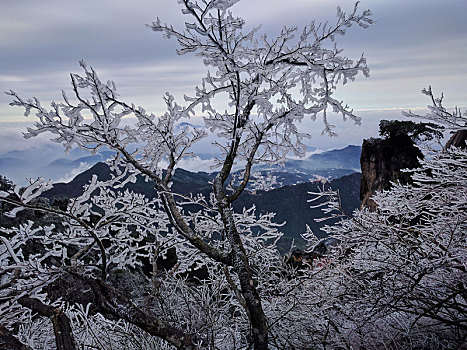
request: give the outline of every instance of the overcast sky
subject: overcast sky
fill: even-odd
[[[37,96],[41,101],[48,102],[53,99],[60,99],[62,88],[69,89],[69,72],[80,72],[78,61],[83,59],[97,70],[103,80],[114,80],[123,98],[157,114],[164,113],[161,96],[168,90],[181,100],[183,93],[190,94],[203,76],[205,70],[197,58],[192,56],[177,56],[175,52],[176,44],[145,28],[145,24],[154,21],[158,15],[163,22],[171,23],[180,28],[184,20],[175,0],[0,0],[0,91],[12,89],[25,97]],[[445,92],[447,106],[467,106],[467,0],[362,0],[359,8],[371,8],[376,23],[368,29],[353,28],[338,41],[348,56],[358,58],[363,52],[369,61],[371,78],[361,78],[335,93],[365,119],[359,129],[350,123],[339,126],[341,137],[332,141],[319,136],[321,126],[311,133],[317,136],[310,143],[319,147],[339,146],[350,143],[359,144],[362,138],[374,134],[377,122],[381,118],[401,117],[400,110],[423,108],[428,102],[419,90],[431,84],[436,93]],[[276,34],[284,24],[302,26],[314,19],[334,22],[337,5],[350,12],[355,2],[350,0],[243,0],[231,9],[246,20],[249,27],[261,24],[264,31]],[[8,106],[9,96],[0,94],[0,146],[4,151],[17,147],[10,140],[17,131],[17,124],[10,123],[24,120],[21,109]]]

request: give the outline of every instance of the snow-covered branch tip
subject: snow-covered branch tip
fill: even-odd
[[[418,118],[430,120],[440,124],[444,126],[448,129],[456,130],[463,129],[467,129],[467,111],[462,112],[456,105],[450,112],[443,104],[444,95],[442,93],[439,98],[434,96],[431,85],[430,87],[422,89],[422,93],[430,98],[431,105],[428,105],[429,112],[424,115],[420,115],[412,112],[413,111],[403,112],[406,117],[414,118]]]

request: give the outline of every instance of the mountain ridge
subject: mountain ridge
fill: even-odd
[[[323,186],[321,181],[315,181],[283,186],[269,190],[253,191],[244,191],[240,197],[233,204],[233,209],[237,212],[242,212],[244,208],[255,206],[257,215],[272,212],[276,213],[275,222],[279,223],[286,222],[281,230],[285,234],[278,244],[280,250],[284,252],[289,249],[293,241],[298,247],[303,247],[304,242],[301,236],[306,230],[307,224],[317,236],[321,238],[327,236],[321,229],[326,223],[318,223],[313,220],[323,216],[321,209],[311,208],[307,200],[312,199],[308,192],[316,192],[318,188]],[[76,197],[82,193],[84,185],[89,182],[93,175],[97,175],[100,180],[104,181],[110,179],[111,174],[109,166],[104,163],[98,163],[91,168],[78,175],[71,181],[67,183],[58,183],[50,190],[42,194],[50,200]],[[208,198],[211,191],[213,174],[202,172],[195,173],[182,169],[176,169],[174,173],[172,191],[186,195],[190,194],[201,194]],[[359,193],[360,179],[361,173],[356,173],[333,180],[325,185],[325,188],[339,189],[344,210],[350,213],[360,205]],[[155,198],[157,193],[151,181],[146,182],[142,176],[137,176],[136,182],[127,184],[125,189],[144,194],[149,198]],[[193,206],[186,206],[185,210],[194,210]]]

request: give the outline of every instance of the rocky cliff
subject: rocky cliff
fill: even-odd
[[[465,149],[467,148],[467,130],[457,130],[451,137],[446,144],[445,148],[456,147],[460,148]]]
[[[384,139],[378,138],[373,138],[363,141],[361,157],[360,161],[362,174],[361,178],[360,197],[362,201],[361,207],[365,206],[374,209],[376,205],[371,198],[377,191],[388,190],[391,182],[399,182],[403,184],[410,183],[410,175],[400,170],[414,168],[419,166],[418,158],[423,158],[421,151],[415,146],[413,141],[408,135],[399,135],[397,136]]]

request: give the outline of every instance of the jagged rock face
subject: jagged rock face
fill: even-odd
[[[467,148],[467,130],[457,130],[452,136],[446,144],[445,148],[456,147],[460,148],[465,149]]]
[[[375,202],[370,198],[376,191],[389,190],[391,182],[398,182],[406,184],[411,182],[410,175],[401,171],[403,169],[409,169],[418,167],[420,165],[418,159],[424,158],[421,152],[415,145],[413,141],[407,136],[399,136],[386,139],[374,138],[363,141],[361,157],[360,161],[362,174],[361,178],[360,197],[362,201],[361,207],[369,207],[372,211],[376,206]]]

